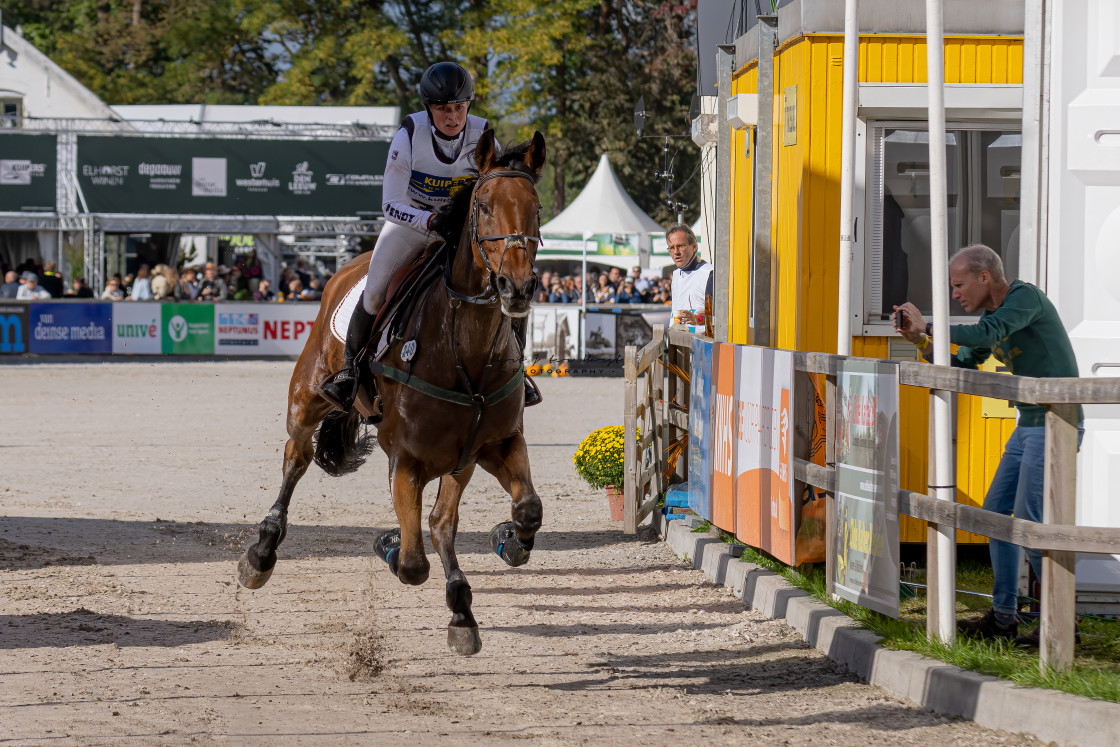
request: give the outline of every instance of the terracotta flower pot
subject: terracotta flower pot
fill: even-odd
[[[622,521],[624,518],[624,513],[623,494],[621,489],[613,485],[607,485],[606,488],[610,511],[610,517],[612,521]]]

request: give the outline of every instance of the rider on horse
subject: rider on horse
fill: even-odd
[[[420,83],[420,93],[425,109],[407,116],[391,143],[383,181],[383,209],[386,222],[378,238],[370,261],[362,303],[356,306],[348,328],[343,368],[326,379],[320,387],[320,394],[343,411],[348,411],[353,405],[359,382],[357,359],[370,341],[374,321],[391,279],[399,270],[412,262],[439,237],[433,230],[433,220],[440,208],[448,204],[455,192],[476,177],[475,147],[488,125],[487,120],[467,113],[474,98],[473,80],[465,69],[454,62],[439,62],[425,70]],[[525,406],[537,404],[542,397],[526,378]],[[515,327],[523,348],[525,339],[525,320],[515,320]]]

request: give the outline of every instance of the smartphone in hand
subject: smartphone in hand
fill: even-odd
[[[904,330],[907,328],[909,321],[908,317],[903,310],[895,310],[894,327],[899,330]]]

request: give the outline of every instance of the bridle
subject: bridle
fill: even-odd
[[[504,234],[480,236],[478,232],[479,220],[479,212],[478,191],[482,184],[488,180],[503,177],[528,179],[535,186],[536,179],[531,173],[515,170],[503,170],[491,172],[479,178],[473,188],[470,216],[470,239],[472,250],[477,252],[487,273],[487,281],[485,289],[479,293],[471,296],[455,291],[450,284],[450,261],[447,265],[446,285],[449,293],[453,299],[474,304],[490,305],[498,302],[497,278],[501,273],[507,253],[513,248],[519,248],[527,253],[531,244],[539,245],[541,240],[539,235],[533,236],[522,234]],[[480,243],[486,241],[501,241],[506,241],[496,273]]]

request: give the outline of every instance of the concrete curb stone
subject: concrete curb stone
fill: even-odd
[[[857,676],[895,695],[945,716],[966,718],[988,728],[1033,735],[1046,742],[1081,747],[1120,745],[1120,705],[1049,690],[1019,687],[1008,681],[969,671],[912,652],[887,649],[875,633],[861,628],[844,614],[816,600],[768,570],[734,557],[715,531],[693,533],[691,523],[668,521],[655,511],[653,523],[675,554],[690,560],[695,569],[702,570],[710,581],[729,587],[747,606],[772,618],[782,619],[802,634],[806,641]]]

